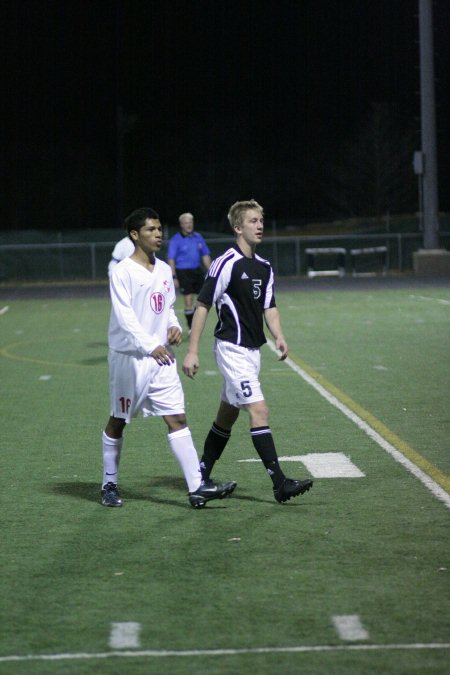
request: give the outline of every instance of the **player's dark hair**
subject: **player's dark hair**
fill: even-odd
[[[159,220],[159,216],[156,211],[149,207],[142,207],[134,211],[125,219],[124,223],[125,229],[130,237],[131,230],[138,230],[144,225],[146,220],[149,219]]]

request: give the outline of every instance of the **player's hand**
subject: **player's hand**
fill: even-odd
[[[183,362],[182,369],[185,375],[192,379],[193,379],[197,372],[199,368],[199,363],[198,354],[188,353],[185,357]]]
[[[153,350],[150,354],[160,366],[167,365],[171,365],[175,360],[174,355],[163,346],[159,345],[158,347]]]
[[[167,334],[168,336],[168,340],[169,344],[177,346],[181,344],[182,340],[182,332],[179,328],[175,327],[170,327]]]
[[[282,361],[286,359],[288,355],[288,346],[284,338],[285,337],[278,337],[275,343],[276,347],[281,353],[281,354],[277,360]]]

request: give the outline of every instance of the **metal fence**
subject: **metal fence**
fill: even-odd
[[[29,281],[96,280],[107,279],[107,267],[115,241],[96,242],[25,244],[0,244],[0,282]],[[258,254],[271,260],[275,273],[279,276],[298,276],[307,274],[307,257],[305,252],[307,248],[331,247],[335,246],[346,250],[345,263],[345,273],[352,273],[351,249],[358,247],[386,247],[387,251],[384,272],[406,272],[413,269],[413,252],[423,247],[423,233],[413,233],[357,234],[309,236],[290,236],[266,237],[258,247]],[[232,244],[233,238],[229,236],[206,240],[214,258]],[[450,248],[450,232],[440,233],[440,246]],[[167,252],[167,243],[164,243],[159,257],[165,259]]]

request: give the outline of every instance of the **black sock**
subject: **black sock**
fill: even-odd
[[[193,316],[194,312],[194,309],[185,309],[184,312],[189,330],[191,329]]]
[[[203,479],[209,479],[213,467],[215,463],[220,457],[231,435],[231,431],[223,429],[214,422],[205,440],[203,454],[200,462],[200,466]]]
[[[275,487],[277,487],[285,480],[285,475],[279,466],[278,459],[270,427],[266,426],[251,428],[250,431],[254,446],[264,465]]]

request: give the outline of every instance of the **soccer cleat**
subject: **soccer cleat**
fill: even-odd
[[[122,507],[122,500],[119,495],[117,484],[109,482],[103,486],[101,491],[102,499],[101,503],[105,506],[112,507]]]
[[[278,488],[273,488],[275,499],[280,503],[285,502],[294,497],[307,491],[312,487],[313,483],[312,479],[298,480],[286,478]]]
[[[208,479],[203,481],[196,491],[189,493],[189,500],[191,505],[195,508],[201,508],[205,506],[208,501],[215,499],[222,499],[230,495],[236,487],[237,483],[232,481],[222,484],[215,484],[212,480]]]

